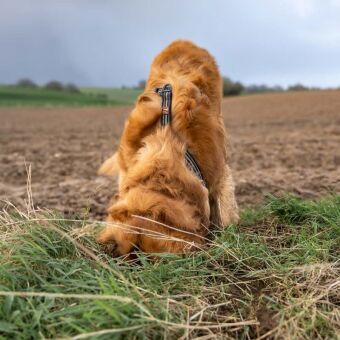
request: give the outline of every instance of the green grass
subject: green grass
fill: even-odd
[[[118,103],[122,105],[130,105],[134,104],[138,96],[142,93],[142,89],[126,88],[101,88],[85,87],[80,89],[82,92],[88,94],[95,94],[93,95],[101,94],[105,94],[108,98],[108,99]]]
[[[117,96],[109,96],[99,89],[91,91],[84,91],[82,90],[78,93],[72,93],[65,91],[59,91],[40,88],[31,88],[16,86],[8,86],[0,85],[0,107],[24,106],[35,107],[53,107],[58,106],[67,107],[90,106],[105,106],[126,104],[130,104],[132,96],[129,89],[123,90],[117,90]]]
[[[4,211],[0,216],[0,338],[56,338],[127,339],[192,338],[217,334],[224,338],[248,339],[263,336],[291,339],[336,338],[339,327],[339,291],[340,195],[336,195],[317,201],[304,201],[291,196],[281,198],[269,197],[267,204],[256,209],[243,210],[240,224],[213,233],[209,249],[189,256],[163,255],[154,263],[141,253],[136,263],[128,263],[120,259],[113,259],[106,255],[95,242],[93,236],[100,226],[83,220],[77,221],[67,220],[53,212],[34,212],[27,214]]]

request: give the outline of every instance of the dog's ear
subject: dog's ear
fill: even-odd
[[[97,173],[100,175],[114,176],[118,175],[119,171],[118,156],[117,151],[116,153],[105,161],[100,167]]]

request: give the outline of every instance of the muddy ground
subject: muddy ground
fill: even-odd
[[[2,208],[7,200],[20,207],[27,205],[27,168],[31,165],[31,184],[33,195],[33,202],[36,207],[56,209],[70,215],[82,215],[87,214],[92,218],[102,218],[110,197],[116,190],[115,180],[98,177],[95,172],[103,160],[112,153],[117,144],[125,118],[131,107],[112,107],[110,108],[0,108],[0,199]],[[236,184],[237,199],[241,207],[257,205],[262,202],[266,193],[280,194],[288,192],[292,192],[304,197],[313,198],[325,195],[331,192],[340,192],[340,91],[323,91],[257,95],[224,99],[223,108],[227,129],[231,139],[232,149],[232,167]]]

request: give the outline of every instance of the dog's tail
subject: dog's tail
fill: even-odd
[[[208,96],[201,91],[198,86],[191,82],[180,78],[173,82],[174,99],[173,100],[173,112],[176,114],[180,113],[184,113],[189,116],[199,108],[203,106],[209,106],[209,101]]]
[[[119,172],[118,156],[117,151],[115,154],[106,160],[104,162],[99,168],[97,173],[100,175],[112,176],[116,176]]]
[[[201,91],[199,87],[192,82],[183,77],[177,75],[173,77],[169,76],[165,79],[158,79],[155,82],[147,84],[147,86],[150,90],[155,88],[162,87],[166,84],[171,84],[172,88],[172,116],[175,129],[180,128],[178,129],[184,128],[191,122],[195,115],[200,109],[205,108],[209,108],[210,103],[208,97],[205,93]]]

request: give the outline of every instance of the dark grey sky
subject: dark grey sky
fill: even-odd
[[[40,83],[53,79],[89,86],[111,86],[132,85],[147,77],[150,64],[154,56],[171,41],[177,38],[191,39],[198,44],[209,49],[216,58],[223,74],[246,83],[261,83],[286,85],[298,82],[318,86],[340,86],[340,0],[147,0],[0,0],[0,83],[12,83],[23,77],[28,77]]]

